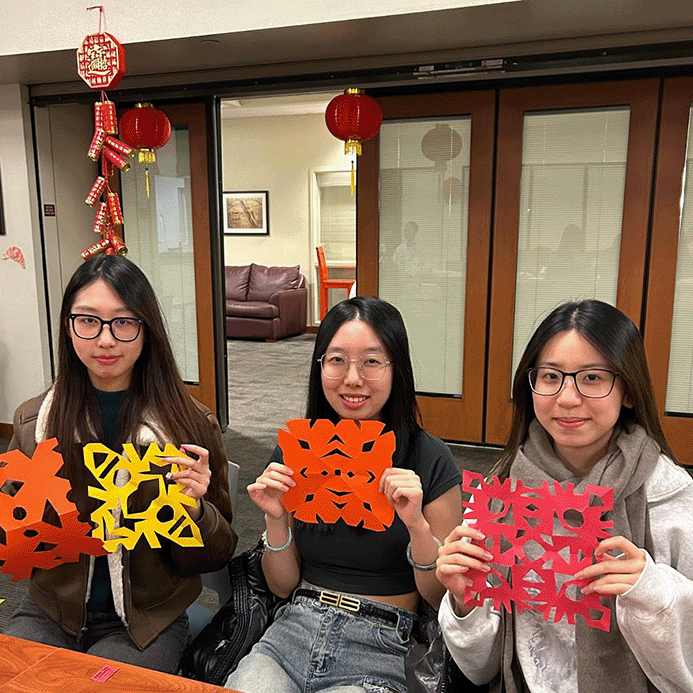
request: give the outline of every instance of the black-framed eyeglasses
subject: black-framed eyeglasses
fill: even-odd
[[[574,372],[564,372],[559,369],[548,367],[535,367],[528,370],[530,386],[534,393],[543,396],[553,396],[560,392],[567,376],[573,377],[575,387],[579,394],[587,398],[603,398],[608,396],[612,391],[619,373],[597,368],[585,369]]]
[[[121,317],[108,320],[104,320],[96,316],[85,314],[70,314],[70,318],[74,334],[81,339],[89,340],[96,339],[101,333],[105,325],[108,325],[112,335],[117,340],[123,342],[130,342],[136,340],[140,333],[143,320],[138,318]]]
[[[321,365],[322,372],[328,379],[340,379],[346,377],[351,362],[357,363],[360,372],[364,379],[369,380],[380,380],[384,375],[388,366],[393,362],[387,361],[384,357],[377,355],[371,355],[357,359],[348,359],[344,356],[340,354],[331,354],[320,357],[318,361]]]

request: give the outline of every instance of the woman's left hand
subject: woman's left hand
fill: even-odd
[[[619,595],[623,594],[635,585],[643,571],[646,564],[646,556],[644,551],[622,536],[614,536],[601,541],[595,551],[595,556],[602,556],[603,560],[579,571],[574,576],[578,579],[591,579],[592,581],[581,590],[585,595],[595,592],[601,595]],[[606,552],[616,551],[620,554],[616,558]]]
[[[394,508],[401,520],[408,528],[423,520],[422,505],[423,492],[420,478],[411,470],[391,467],[385,470],[381,476],[379,489],[387,496],[388,501]]]
[[[188,512],[194,521],[200,517],[200,500],[207,492],[211,477],[211,471],[209,467],[209,453],[207,449],[195,445],[185,444],[180,446],[185,453],[191,453],[197,458],[189,457],[166,458],[166,462],[179,465],[181,469],[177,472],[171,473],[170,478],[184,486],[182,493],[196,500],[196,506],[185,506]]]

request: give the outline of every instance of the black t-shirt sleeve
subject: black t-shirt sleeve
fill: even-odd
[[[415,453],[413,459],[414,470],[420,478],[424,492],[423,499],[423,507],[462,482],[461,474],[457,469],[450,449],[443,441],[429,434],[425,431],[421,431],[418,435],[415,444]]]

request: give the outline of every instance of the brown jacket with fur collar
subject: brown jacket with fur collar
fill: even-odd
[[[183,547],[163,539],[161,549],[152,549],[142,537],[131,551],[118,551],[123,561],[118,567],[122,583],[122,594],[121,615],[133,641],[142,650],[191,605],[201,592],[200,573],[221,569],[232,556],[238,537],[214,504],[202,499],[202,516],[197,522],[204,543],[202,547]],[[85,626],[91,556],[81,555],[79,562],[63,564],[49,570],[34,569],[28,590],[32,598],[50,618],[69,634],[79,637]],[[41,405],[46,397],[45,393],[22,404],[16,411],[14,417],[14,434],[8,449],[18,449],[28,457],[32,456],[36,448],[36,425]],[[211,412],[198,403],[220,436],[219,426]],[[148,503],[151,499],[138,498],[138,503]],[[112,585],[115,577],[111,570]]]

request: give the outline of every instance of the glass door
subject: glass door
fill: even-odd
[[[213,327],[209,200],[207,177],[207,142],[204,103],[156,106],[167,115],[172,125],[172,135],[167,145],[156,152],[156,162],[149,165],[150,191],[147,195],[144,163],[135,163],[128,174],[121,176],[122,195],[126,237],[130,258],[140,266],[152,283],[162,305],[177,362],[190,393],[216,413],[214,332]]]
[[[640,326],[641,316],[659,84],[655,79],[606,83],[508,89],[500,91],[489,337],[487,412],[485,442],[503,444],[510,429],[512,373],[533,330],[552,308],[565,301],[595,298],[617,305]]]
[[[494,93],[485,91],[462,94],[444,94],[421,97],[392,97],[379,100],[385,117],[378,138],[365,144],[359,167],[358,192],[358,282],[360,295],[379,295],[399,308],[406,324],[410,342],[418,397],[426,429],[437,436],[455,440],[481,440],[483,427],[484,367],[486,340],[486,318],[493,147]]]

